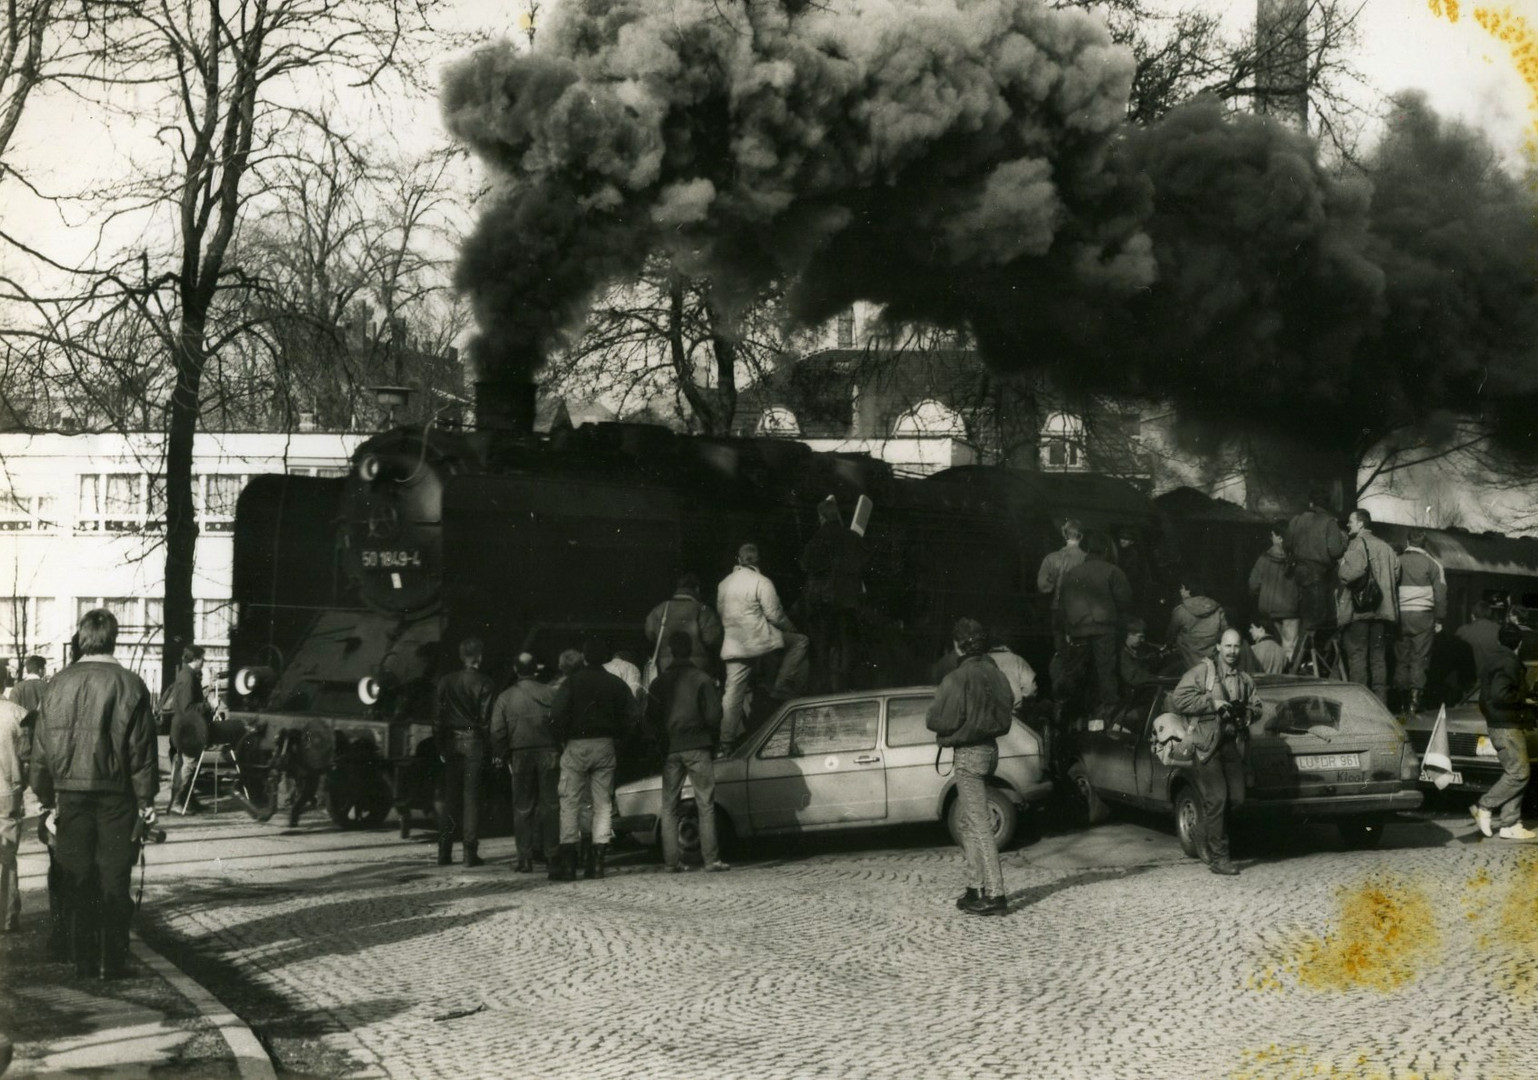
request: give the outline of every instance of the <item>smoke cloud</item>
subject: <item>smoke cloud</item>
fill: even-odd
[[[1199,100],[1144,128],[1124,123],[1132,59],[1091,15],[1026,0],[847,0],[831,9],[763,0],[564,0],[531,54],[506,45],[480,49],[450,71],[443,103],[448,126],[490,165],[499,187],[463,252],[458,282],[472,297],[482,333],[474,352],[482,374],[526,377],[579,326],[597,290],[635,275],[649,252],[664,251],[684,272],[709,279],[718,303],[746,305],[771,281],[787,281],[792,312],[807,323],[826,319],[859,298],[886,304],[889,318],[971,328],[992,369],[1046,373],[1061,390],[1164,398],[1211,435],[1265,427],[1329,450],[1359,451],[1385,433],[1456,412],[1494,420],[1509,447],[1530,448],[1531,413],[1538,400],[1537,228],[1530,195],[1501,169],[1478,134],[1441,122],[1416,98],[1401,99],[1366,169],[1344,177],[1321,164],[1314,142],[1286,126]]]
[[[1110,152],[1124,112],[1133,62],[1095,19],[1080,11],[1051,11],[1030,0],[864,0],[797,12],[760,0],[576,0],[560,5],[530,54],[504,44],[480,50],[450,71],[444,96],[445,120],[493,169],[501,188],[465,247],[458,278],[473,300],[483,335],[475,352],[481,369],[537,362],[578,326],[598,288],[636,272],[648,251],[664,250],[684,271],[710,279],[719,302],[743,304],[774,279],[795,281],[791,306],[806,321],[819,321],[863,296],[950,326],[968,321],[979,288],[1003,311],[1026,286],[1080,299],[1148,286],[1155,272],[1148,239],[1139,228],[1148,192],[1114,167]]]

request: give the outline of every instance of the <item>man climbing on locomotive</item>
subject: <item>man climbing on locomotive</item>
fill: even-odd
[[[727,750],[744,734],[748,699],[753,678],[767,659],[781,653],[780,666],[770,691],[770,698],[787,699],[804,689],[809,639],[798,631],[785,612],[773,582],[759,570],[759,550],[754,543],[745,543],[738,550],[737,566],[718,586],[717,607],[725,630],[721,654],[726,667],[721,746]]]

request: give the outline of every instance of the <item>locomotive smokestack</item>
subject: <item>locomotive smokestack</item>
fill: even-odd
[[[512,435],[528,435],[534,431],[536,387],[530,379],[514,375],[496,374],[489,378],[477,380],[474,384],[475,412],[475,427],[480,430]]]

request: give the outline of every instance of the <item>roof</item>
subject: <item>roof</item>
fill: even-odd
[[[1185,521],[1198,521],[1252,524],[1267,524],[1269,519],[1228,500],[1215,499],[1191,487],[1179,487],[1156,497],[1152,500],[1159,511]]]

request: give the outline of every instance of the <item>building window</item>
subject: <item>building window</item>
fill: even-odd
[[[1044,469],[1063,471],[1078,470],[1088,468],[1084,450],[1084,427],[1081,419],[1074,414],[1058,412],[1050,414],[1042,425],[1040,441],[1041,462]]]
[[[836,335],[837,347],[846,349],[854,347],[855,341],[855,314],[851,307],[837,316]]]
[[[799,436],[801,432],[798,419],[793,411],[783,406],[771,406],[762,412],[756,424],[755,434],[763,436],[781,436],[792,437]]]
[[[84,474],[79,477],[77,531],[129,532],[162,525],[164,517],[163,498],[164,487],[162,481],[159,491],[152,495],[150,477],[139,473],[113,473],[109,474]],[[157,501],[160,506],[158,515],[145,512],[147,507]]]
[[[896,418],[893,424],[892,433],[894,437],[919,438],[927,437],[966,438],[965,422],[957,411],[935,399],[925,399]]]
[[[233,627],[235,611],[233,601],[229,600],[204,599],[196,601],[197,615],[197,641],[206,644],[223,644],[227,642]]]
[[[58,604],[54,597],[0,597],[0,655],[11,654],[20,657],[44,651],[49,644],[66,636],[58,625]]]
[[[245,476],[229,474],[212,474],[198,478],[202,516],[202,525],[205,531],[213,533],[233,532],[236,505],[245,480]]]
[[[17,532],[50,532],[56,530],[59,524],[58,501],[56,496],[51,494],[24,495],[9,491],[0,493],[0,531]]]

